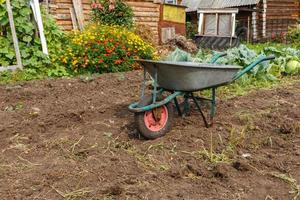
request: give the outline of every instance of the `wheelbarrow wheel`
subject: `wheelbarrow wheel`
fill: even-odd
[[[173,118],[173,106],[170,102],[158,108],[148,111],[137,113],[135,115],[135,119],[137,126],[138,130],[139,130],[141,135],[145,137],[147,139],[156,139],[163,136],[168,132],[169,132],[172,126]],[[141,101],[139,105],[140,107],[150,105],[152,102],[152,96],[147,96]],[[159,97],[158,101],[161,99]]]

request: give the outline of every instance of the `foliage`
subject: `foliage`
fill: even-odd
[[[12,0],[11,2],[13,9],[14,20],[16,28],[17,35],[19,42],[20,51],[23,64],[26,73],[25,80],[35,77],[39,78],[45,74],[54,72],[58,75],[63,75],[66,73],[61,67],[52,65],[49,57],[44,54],[41,49],[41,44],[38,35],[32,12],[29,5],[28,0]],[[9,26],[9,22],[6,7],[3,3],[0,7],[0,66],[16,65],[16,60],[11,33]],[[43,13],[44,27],[50,55],[62,48],[65,37],[64,33],[59,29],[52,17]]]
[[[298,27],[299,28],[294,28],[290,29],[287,35],[287,38],[289,42],[293,44],[297,47],[300,48],[300,28]]]
[[[261,56],[273,55],[277,56],[275,60],[270,62],[263,62],[253,69],[248,78],[254,78],[258,80],[269,81],[274,81],[283,75],[287,74],[291,75],[295,75],[300,74],[300,65],[298,68],[298,63],[291,71],[290,62],[297,63],[300,59],[300,50],[295,49],[291,48],[287,48],[263,47],[259,46],[260,50],[258,51],[251,49],[244,45],[241,45],[237,48],[233,48],[226,51],[227,55],[218,61],[219,64],[230,65],[236,65],[244,67],[249,66],[253,61],[257,60]],[[208,54],[200,49],[197,54],[193,56],[179,49],[177,49],[169,55],[166,59],[170,61],[182,61],[193,62],[206,63],[210,62],[211,58],[211,54],[215,53],[215,52]]]
[[[95,22],[100,22],[109,25],[113,25],[124,26],[130,28],[133,26],[133,12],[131,8],[121,0],[94,0],[91,6],[92,8],[92,20]]]
[[[152,59],[154,55],[154,48],[149,44],[145,42],[138,36],[124,27],[103,25],[91,24],[82,32],[74,31],[69,35],[68,46],[65,52],[57,59],[70,70],[79,73],[87,72],[96,73],[117,72],[126,71],[132,69],[134,65],[134,59],[142,58],[145,59]]]
[[[190,39],[194,39],[196,34],[198,33],[198,25],[194,23],[188,22],[186,24],[186,28],[187,38]]]

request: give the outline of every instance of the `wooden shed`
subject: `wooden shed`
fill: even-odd
[[[160,43],[171,37],[175,34],[185,35],[185,7],[177,4],[181,2],[174,0],[169,0],[165,3],[159,0],[126,0],[126,3],[133,9],[134,15],[134,23],[149,26],[155,38],[156,43]],[[82,10],[84,21],[86,22],[90,19],[91,6],[92,0],[48,0],[48,4],[49,12],[56,18],[58,25],[62,26],[66,30],[72,30],[73,28],[71,12],[75,5],[81,7],[80,10]],[[42,0],[45,2],[47,0]]]
[[[210,10],[211,13],[213,10],[217,10],[219,12],[226,11],[226,9],[231,9],[233,8],[238,10],[236,17],[237,24],[236,28],[240,30],[247,30],[247,39],[257,41],[266,39],[271,38],[275,35],[283,35],[287,33],[289,26],[296,24],[299,19],[300,7],[299,0],[229,0],[183,0],[182,4],[188,7],[186,11],[189,19],[194,23],[198,23],[201,15],[198,11],[205,10]]]

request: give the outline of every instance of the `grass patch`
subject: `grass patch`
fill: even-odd
[[[223,87],[220,87],[217,92],[218,92],[218,97],[222,98],[223,99],[230,99],[239,96],[243,96],[249,93],[258,89],[272,89],[281,86],[285,86],[292,85],[296,84],[300,82],[299,76],[286,76],[274,81],[262,80],[258,80],[254,78],[246,78],[246,77],[231,84]],[[205,97],[210,95],[210,91],[206,91],[203,93]]]

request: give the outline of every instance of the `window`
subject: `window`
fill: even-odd
[[[236,35],[235,34],[233,30],[235,30],[235,21],[236,15],[239,11],[236,9],[209,9],[205,10],[198,10],[199,18],[198,31],[200,35],[215,36],[229,37],[233,37]]]
[[[216,23],[216,15],[214,14],[209,14],[205,15],[205,23],[204,34],[207,35],[215,35],[217,31],[216,28],[217,28]]]
[[[177,0],[165,0],[165,3],[170,4],[177,4]]]
[[[227,14],[220,14],[218,17],[218,35],[225,36],[230,36],[231,34],[232,29],[231,28],[231,15]]]

